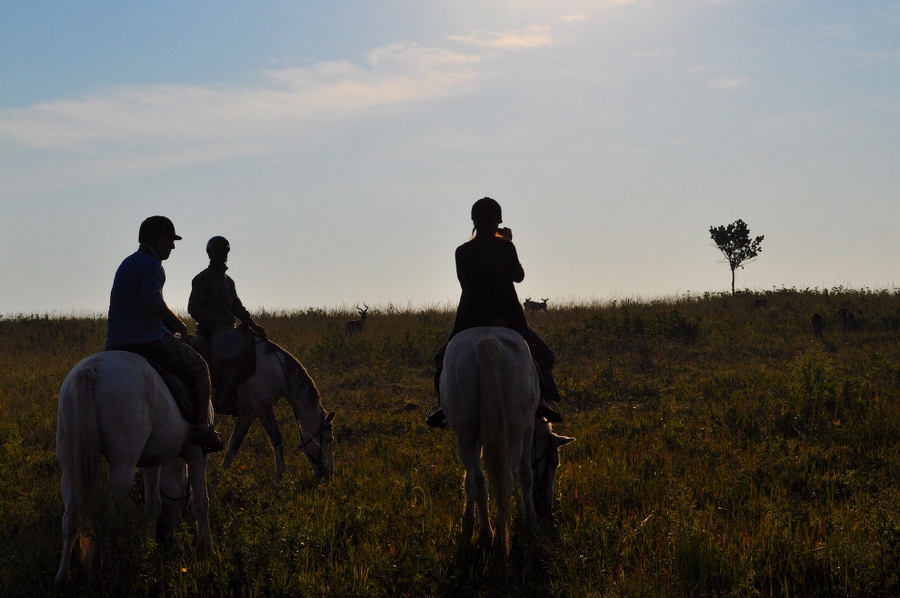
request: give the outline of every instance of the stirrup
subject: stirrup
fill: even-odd
[[[444,429],[448,428],[446,421],[446,417],[440,405],[434,405],[429,411],[426,416],[425,421],[428,426]]]
[[[547,403],[539,403],[536,412],[536,414],[544,419],[548,423],[556,423],[561,422],[563,418],[560,410],[555,404]]]
[[[192,443],[201,446],[203,451],[204,455],[209,453],[222,451],[224,448],[224,443],[221,434],[216,431],[210,426],[201,427],[197,426],[191,431],[191,439]]]

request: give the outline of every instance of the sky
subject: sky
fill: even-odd
[[[175,311],[186,311],[192,277],[206,266],[205,241],[222,234],[232,243],[228,270],[250,311],[374,308],[455,308],[459,295],[453,249],[471,237],[471,203],[485,195],[499,200],[526,273],[518,296],[560,304],[657,299],[730,291],[731,274],[708,229],[743,219],[753,236],[764,235],[761,254],[737,273],[736,288],[761,292],[785,287],[893,290],[900,273],[900,63],[900,2],[893,0],[513,0],[304,2],[284,0],[104,1],[41,2],[1,0],[0,19],[0,315],[106,314],[114,271],[136,248],[139,223],[150,214],[168,215],[183,239],[166,262],[165,299]]]

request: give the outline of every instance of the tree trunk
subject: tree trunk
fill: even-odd
[[[731,283],[732,293],[733,297],[735,294],[735,268],[731,268],[732,274],[732,281]]]

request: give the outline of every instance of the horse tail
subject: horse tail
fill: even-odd
[[[94,396],[94,387],[99,374],[95,368],[87,368],[78,371],[74,380],[72,397],[73,401],[71,436],[72,440],[75,490],[74,494],[76,519],[83,519],[87,533],[80,534],[80,546],[82,554],[90,558],[92,551],[92,544],[90,530],[91,525],[88,514],[97,507],[101,481],[100,452],[100,440]]]
[[[500,341],[495,338],[486,338],[476,342],[474,348],[480,372],[481,399],[480,404],[481,436],[483,448],[483,457],[495,498],[495,504],[497,511],[497,524],[495,545],[499,544],[504,551],[508,551],[508,539],[507,528],[509,517],[509,505],[511,490],[511,473],[509,465],[506,409],[501,377],[502,349]]]

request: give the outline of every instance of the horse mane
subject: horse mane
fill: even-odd
[[[295,378],[299,384],[300,389],[308,388],[312,394],[317,403],[320,399],[320,395],[317,386],[305,368],[294,355],[273,341],[266,339],[265,342],[268,350],[283,357],[283,361],[279,360],[285,372],[286,379]]]

